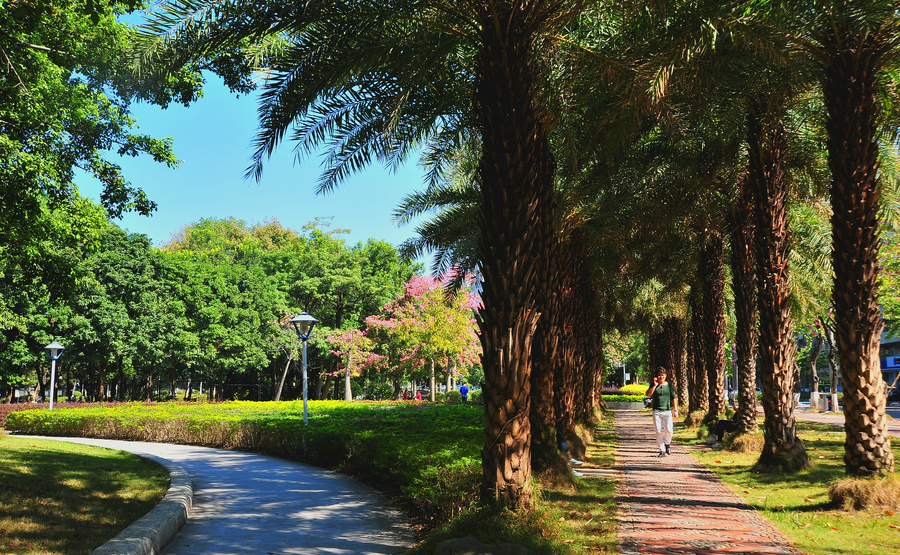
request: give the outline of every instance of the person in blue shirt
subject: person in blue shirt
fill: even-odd
[[[464,382],[460,386],[459,390],[462,396],[462,398],[463,402],[467,402],[467,396],[469,389]]]

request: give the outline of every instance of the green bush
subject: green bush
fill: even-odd
[[[483,404],[483,390],[479,389],[477,390],[470,390],[468,394],[468,398],[470,403],[477,404]]]
[[[237,401],[221,403],[122,404],[113,406],[84,406],[51,411],[30,410],[9,412],[6,429],[28,434],[87,437],[186,444],[254,451],[344,471],[390,494],[408,493],[425,514],[440,521],[466,507],[478,495],[457,495],[458,488],[472,479],[476,483],[480,467],[461,463],[479,452],[483,438],[483,412],[481,407],[465,404],[430,404],[387,402],[309,401],[309,425],[304,427],[302,401],[276,402]]]
[[[628,395],[639,395],[643,397],[647,390],[650,385],[644,384],[629,384],[620,388],[620,393]]]
[[[635,395],[604,395],[602,399],[606,402],[635,402],[642,403],[645,397],[642,395],[639,396]]]
[[[462,396],[459,390],[450,390],[445,397],[445,401],[448,403],[462,403]]]

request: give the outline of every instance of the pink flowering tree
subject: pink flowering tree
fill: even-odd
[[[461,291],[449,297],[445,295],[444,283],[431,277],[415,276],[406,283],[404,292],[394,301],[385,306],[381,314],[367,318],[367,335],[375,344],[373,352],[382,357],[372,361],[373,369],[377,366],[394,385],[394,398],[399,398],[401,381],[429,378],[431,400],[434,401],[435,383],[435,367],[437,362],[446,363],[449,383],[451,373],[462,374],[479,360],[480,344],[475,330],[474,311],[477,306],[477,297],[469,291]]]

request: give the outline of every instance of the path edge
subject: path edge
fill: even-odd
[[[186,523],[192,508],[194,491],[192,480],[183,467],[168,460],[148,454],[134,453],[139,456],[156,461],[165,467],[170,472],[170,482],[167,494],[151,511],[130,525],[104,544],[91,552],[94,555],[157,555],[171,541]]]

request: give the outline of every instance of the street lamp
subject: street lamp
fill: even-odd
[[[49,410],[53,410],[53,406],[55,387],[55,368],[57,359],[60,357],[65,348],[59,343],[54,341],[54,342],[46,346],[45,349],[51,361],[51,384],[50,395]]]
[[[302,341],[303,402],[303,411],[304,425],[306,426],[308,422],[307,401],[308,397],[307,392],[307,342],[311,335],[314,327],[318,320],[307,313],[303,312],[290,320],[295,329],[298,336]]]

